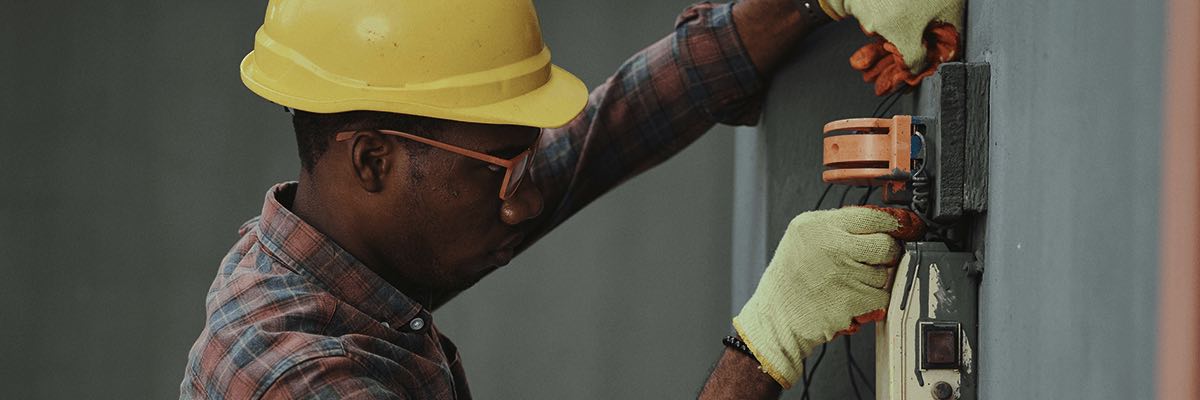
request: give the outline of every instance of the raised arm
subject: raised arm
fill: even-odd
[[[767,75],[783,57],[783,53],[815,25],[816,18],[806,19],[791,0],[751,0],[735,4],[699,4],[686,9],[677,20],[674,32],[631,57],[604,83],[593,90],[583,113],[566,126],[545,131],[533,166],[532,177],[546,198],[546,208],[529,237],[540,236],[613,187],[673,156],[717,124],[746,125],[757,123]]]

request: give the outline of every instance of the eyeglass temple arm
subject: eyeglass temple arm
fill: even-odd
[[[393,131],[377,130],[381,133],[405,138],[429,145],[437,148],[466,156],[472,158],[509,168],[515,165],[513,161],[500,158],[484,153],[477,152],[433,140],[415,135],[397,131]],[[348,131],[338,133],[335,138],[336,141],[343,141],[348,140],[361,131]]]

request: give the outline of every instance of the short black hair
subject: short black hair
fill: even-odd
[[[438,131],[444,127],[444,120],[422,116],[374,111],[351,111],[335,113],[316,113],[293,109],[293,123],[301,165],[305,172],[312,172],[321,156],[328,150],[329,142],[336,133],[344,131],[380,129],[396,130],[414,134],[436,140]],[[408,149],[421,151],[428,150],[428,146],[413,146],[421,143],[407,140],[403,140]]]

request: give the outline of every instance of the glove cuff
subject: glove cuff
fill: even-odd
[[[829,0],[817,0],[818,4],[822,11],[830,18],[834,21],[839,21],[845,17],[845,16],[836,11],[829,3]]]
[[[750,336],[746,329],[743,327],[738,318],[734,318],[732,324],[739,337],[746,346],[753,353],[754,357],[760,364],[760,370],[767,374],[778,383],[785,390],[790,388],[795,380],[788,376],[771,362],[768,354],[764,353],[762,348]],[[791,376],[796,374],[787,374]]]

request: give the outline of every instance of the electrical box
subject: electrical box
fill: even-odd
[[[876,376],[877,400],[950,399],[976,400],[977,372],[976,350],[978,334],[977,303],[978,261],[972,253],[950,251],[943,242],[915,242],[906,244],[906,252],[899,265],[893,284],[887,317],[876,326]]]
[[[987,63],[944,63],[921,87],[918,98],[922,115],[899,115],[888,118],[856,118],[830,122],[824,127],[823,181],[830,183],[883,188],[882,198],[885,205],[908,208],[921,217],[929,228],[925,241],[906,243],[906,252],[895,275],[886,320],[876,327],[876,395],[879,400],[952,399],[977,399],[977,296],[982,264],[982,219],[987,207],[987,170],[990,74]]]

